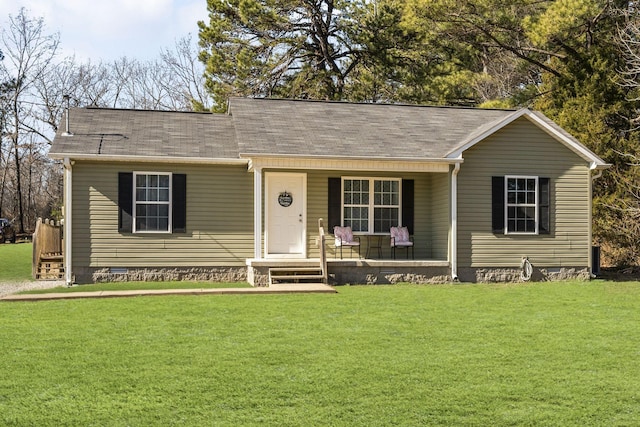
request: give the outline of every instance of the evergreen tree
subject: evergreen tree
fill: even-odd
[[[199,22],[201,51],[200,58],[206,65],[207,89],[214,95],[218,110],[224,110],[229,96],[254,96],[378,102],[400,102],[474,105],[474,93],[466,83],[474,78],[466,67],[461,67],[449,46],[441,42],[406,18],[406,3],[401,0],[285,0],[208,0],[209,23]]]

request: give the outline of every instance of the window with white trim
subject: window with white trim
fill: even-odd
[[[133,232],[171,232],[171,173],[138,172],[134,172],[134,186]]]
[[[401,208],[401,180],[392,178],[354,178],[350,177],[342,179],[343,225],[351,227],[354,232],[369,233],[388,233],[391,226],[400,226]]]
[[[528,176],[505,176],[505,198],[506,202],[505,211],[507,227],[505,231],[509,234],[538,234],[538,217],[539,207],[538,194],[539,190],[538,181],[538,177]]]

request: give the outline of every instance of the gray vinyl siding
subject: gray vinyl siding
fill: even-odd
[[[432,230],[430,242],[431,244],[431,251],[430,258],[437,260],[448,260],[449,244],[450,192],[450,181],[449,174],[440,173],[438,174],[431,174],[431,198],[432,202],[430,208],[431,215],[430,226]]]
[[[415,187],[414,204],[415,213],[414,218],[415,259],[431,259],[435,258],[446,260],[447,256],[448,215],[448,200],[445,189],[444,194],[440,188],[447,185],[447,173],[432,174],[404,173],[400,174],[371,172],[346,173],[342,171],[308,171],[307,178],[308,203],[307,208],[307,251],[310,258],[319,257],[319,251],[316,243],[318,236],[317,218],[323,218],[327,237],[327,252],[329,257],[334,257],[332,230],[327,229],[328,213],[328,177],[354,176],[365,177],[383,177],[407,179],[413,179]],[[388,236],[383,240],[382,249],[384,258],[391,258]],[[361,255],[365,256],[367,239],[361,235]],[[376,253],[371,255],[378,257]]]
[[[458,183],[458,262],[460,267],[518,267],[523,256],[527,256],[534,265],[549,267],[587,267],[590,247],[589,236],[589,186],[590,174],[587,162],[524,118],[521,118],[465,152]],[[546,177],[551,179],[551,205],[550,209],[551,235],[498,235],[492,233],[491,212],[491,176],[520,175]]]
[[[244,266],[246,258],[253,258],[253,174],[247,172],[246,166],[159,165],[127,163],[122,164],[78,162],[73,166],[73,231],[73,265],[79,267],[197,267]],[[118,173],[133,171],[183,173],[187,175],[187,232],[170,234],[135,234],[118,232]]]

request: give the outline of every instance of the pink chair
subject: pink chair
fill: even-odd
[[[409,234],[408,227],[391,227],[390,232],[390,245],[392,249],[393,259],[397,258],[396,257],[396,248],[403,248],[407,250],[407,260],[408,256],[409,249],[411,249],[412,255],[412,259],[414,259],[414,245],[413,238]]]
[[[354,236],[351,227],[347,226],[345,227],[335,226],[334,229],[335,245],[336,251],[334,256],[337,257],[337,249],[340,248],[341,260],[343,257],[343,247],[349,247],[351,251],[349,255],[352,255],[353,248],[356,247],[358,251],[358,258],[360,258],[360,240],[358,236]]]

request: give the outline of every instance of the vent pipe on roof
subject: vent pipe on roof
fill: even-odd
[[[65,132],[62,133],[63,136],[73,136],[73,133],[70,132],[69,118],[70,112],[70,96],[68,95],[63,95],[63,99],[66,103],[65,112]]]

